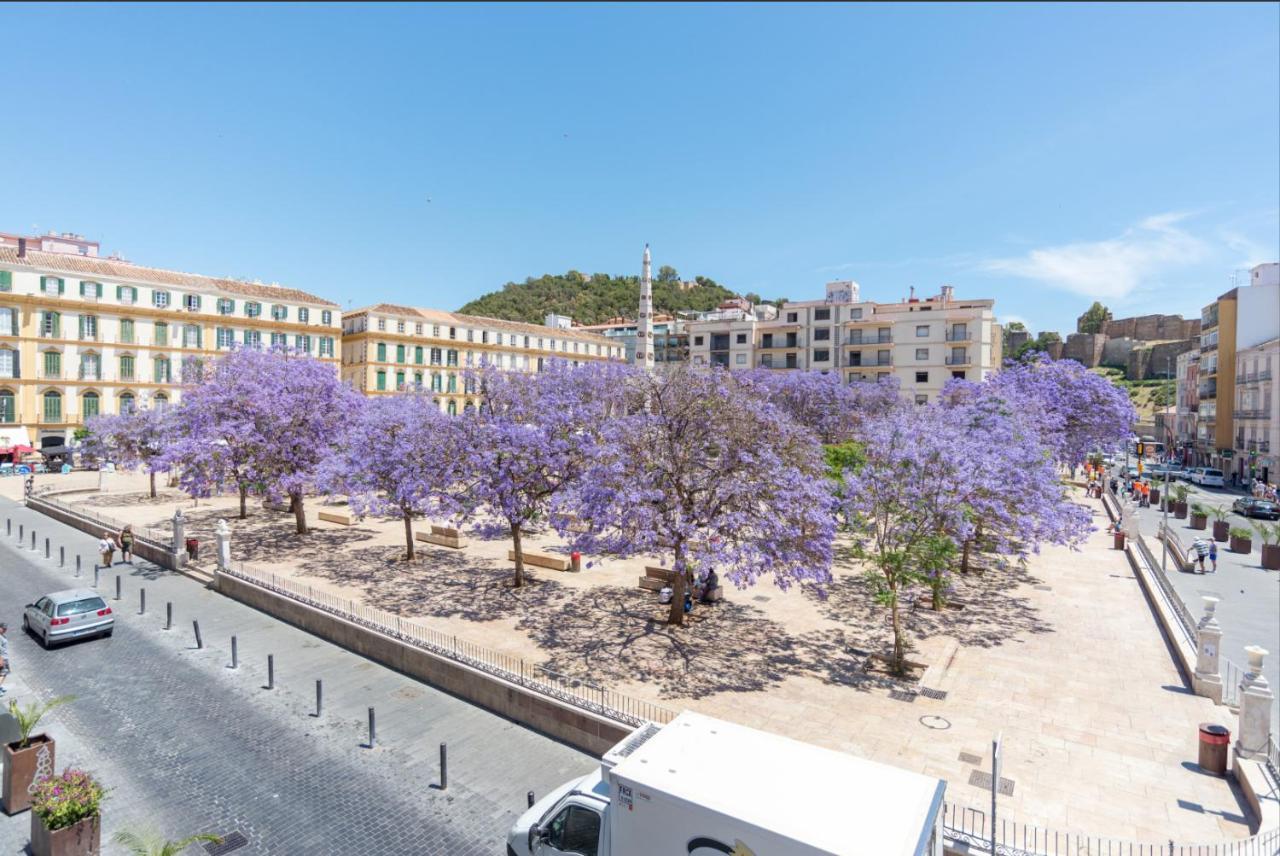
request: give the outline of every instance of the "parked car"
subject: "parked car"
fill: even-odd
[[[1210,468],[1204,468],[1199,476],[1199,480],[1196,483],[1202,486],[1225,488],[1224,474],[1221,470]]]
[[[1186,470],[1186,480],[1194,484],[1199,484],[1199,481],[1204,472],[1205,468],[1201,467],[1194,467]]]
[[[23,615],[23,629],[37,637],[46,648],[58,643],[72,639],[97,636],[110,637],[115,626],[111,608],[96,591],[81,588],[61,591],[49,594],[26,606]]]
[[[1245,517],[1273,520],[1280,520],[1280,503],[1268,500],[1249,497],[1236,499],[1232,506],[1232,511]]]

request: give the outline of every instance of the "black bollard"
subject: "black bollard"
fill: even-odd
[[[24,529],[25,525],[20,523],[19,530],[19,534],[18,539],[20,543],[24,537]]]
[[[532,808],[535,802],[535,795],[532,790],[527,792],[527,807]]]
[[[7,518],[6,522],[7,526],[7,536],[12,536],[12,522],[11,518]]]
[[[442,791],[447,789],[447,744],[442,742],[440,745],[440,788]]]
[[[115,598],[117,601],[121,600],[122,594],[122,579],[119,575],[115,578],[116,586],[116,591]]]
[[[376,744],[375,711],[374,707],[368,707],[368,732],[369,736],[368,743],[370,749],[375,748]]]
[[[100,571],[99,567],[95,563],[94,570],[94,589],[98,588],[99,582]],[[79,567],[80,557],[77,555],[77,570]]]
[[[31,545],[30,549],[34,552],[36,549],[37,533],[33,530],[31,536]]]
[[[146,605],[145,588],[140,588],[140,615],[145,615],[146,611]]]
[[[238,652],[237,637],[234,635],[231,636],[231,654],[232,658],[230,666],[231,669],[238,669]]]
[[[267,672],[268,676],[267,689],[270,690],[274,689],[274,655],[268,655],[267,662]]]
[[[60,546],[60,550],[59,567],[65,567],[65,546]]]
[[[202,649],[203,647],[202,640],[198,620],[193,620],[193,626],[196,642],[197,649]]]
[[[51,559],[51,554],[50,539],[46,538],[44,541],[45,550],[44,551],[46,560]]]
[[[322,680],[318,679],[316,681],[316,710],[315,715],[317,718],[321,716],[322,708]]]
[[[166,602],[166,620],[164,630],[170,630],[172,626],[172,621],[173,607],[172,602]]]

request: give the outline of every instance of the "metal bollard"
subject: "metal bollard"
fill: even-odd
[[[375,711],[374,707],[368,707],[368,732],[369,736],[368,743],[370,749],[375,748],[376,744]]]
[[[274,689],[274,655],[268,655],[267,660],[267,672],[268,676],[267,689],[270,690]]]
[[[146,605],[145,588],[140,588],[140,615],[145,615],[146,611]]]
[[[527,792],[527,807],[532,808],[535,802],[535,795],[532,790]]]
[[[164,630],[171,630],[172,624],[173,606],[171,602],[166,602],[166,620]]]
[[[316,681],[316,710],[315,715],[317,718],[321,716],[322,708],[322,680],[318,679]]]
[[[122,594],[122,579],[119,575],[115,578],[116,586],[116,591],[115,598],[117,601],[121,600]]]
[[[7,531],[6,535],[12,537],[12,522],[11,518],[6,518]]]
[[[81,556],[77,555],[75,563],[75,577],[79,578],[81,574],[81,570],[82,562]],[[96,578],[95,576],[95,587],[96,585]]]
[[[93,585],[95,589],[99,587],[99,581],[100,571],[99,567],[95,563],[94,570],[94,583]],[[77,556],[77,575],[79,568],[80,558],[81,557]]]
[[[440,745],[440,788],[442,791],[447,789],[447,744],[443,742]]]
[[[23,539],[24,535],[25,524],[20,524],[19,528],[19,532],[18,539],[20,543]]]
[[[47,537],[44,541],[45,549],[45,559],[47,560],[51,558],[51,554],[50,539]]]
[[[33,530],[31,536],[31,545],[30,549],[34,552],[36,549],[37,533]]]
[[[60,550],[59,567],[65,567],[65,546],[60,546]]]
[[[202,649],[203,645],[198,620],[193,620],[193,626],[196,642],[197,649]]]
[[[231,654],[232,658],[230,666],[231,669],[238,669],[238,652],[237,637],[234,635],[231,636]]]

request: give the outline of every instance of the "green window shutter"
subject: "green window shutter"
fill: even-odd
[[[385,343],[377,343],[376,358],[378,362],[385,362],[387,353]]]
[[[404,345],[396,345],[396,363],[404,363],[406,353]]]
[[[376,389],[382,391],[386,390],[386,372],[381,370],[376,372]]]
[[[87,283],[84,281],[80,281],[79,288],[80,296],[83,297],[86,295],[86,287]]]
[[[405,380],[405,372],[396,372],[396,389],[399,389],[404,386]]]
[[[57,283],[58,291],[59,295],[63,295],[65,292],[65,282],[63,278],[58,278]]]
[[[123,294],[123,286],[118,285],[116,288],[116,297],[117,301],[121,301]]]
[[[12,272],[8,271],[0,271],[0,291],[9,291],[12,287]]]
[[[424,358],[424,348],[418,345],[415,349],[415,363],[420,365],[423,364]]]
[[[79,325],[79,338],[83,339],[85,335],[85,316],[81,315],[78,317]]]

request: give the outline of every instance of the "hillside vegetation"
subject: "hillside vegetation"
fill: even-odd
[[[507,283],[501,290],[491,292],[464,305],[459,311],[463,313],[540,324],[549,312],[566,315],[583,324],[597,324],[619,316],[635,319],[637,313],[640,285],[638,276],[615,277],[605,274],[585,275],[575,270],[563,274],[529,278],[522,283]],[[664,266],[653,282],[654,313],[672,313],[676,311],[703,311],[714,309],[721,301],[734,296],[734,292],[705,277],[696,277],[692,286],[683,287],[675,271]]]
[[[1172,405],[1175,399],[1176,383],[1171,379],[1160,379],[1131,381],[1124,378],[1124,370],[1112,367],[1097,367],[1094,371],[1106,377],[1118,386],[1125,389],[1138,413],[1140,423],[1153,424],[1156,410]]]

